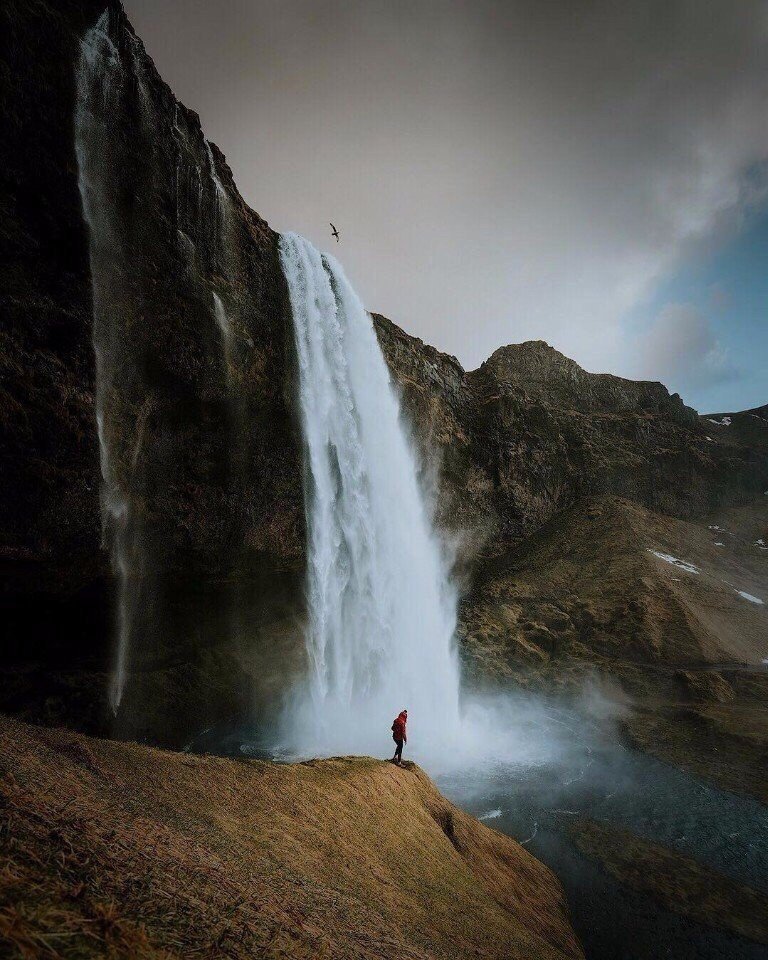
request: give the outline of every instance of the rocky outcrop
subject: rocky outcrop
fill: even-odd
[[[610,375],[588,373],[545,343],[537,341],[499,348],[478,370],[466,373],[457,361],[408,336],[384,318],[376,317],[380,341],[400,388],[427,464],[432,457],[440,476],[440,513],[446,524],[474,529],[492,552],[529,535],[562,510],[582,497],[608,494],[629,498],[655,511],[681,517],[699,516],[724,504],[745,502],[763,492],[768,484],[768,424],[750,412],[736,416],[737,430],[713,427],[659,383],[634,382]]]
[[[108,34],[117,67],[99,96],[109,97],[110,129],[94,152],[113,246],[94,286],[79,187],[74,133],[81,38],[102,14],[104,0],[43,0],[33,5],[12,0],[1,11],[4,42],[0,70],[7,79],[0,144],[1,208],[0,450],[5,478],[0,503],[1,608],[5,631],[0,705],[29,717],[180,745],[192,731],[252,709],[269,709],[302,662],[304,537],[300,444],[293,406],[292,333],[275,232],[241,200],[222,152],[206,142],[197,116],[175,100],[115,0],[110,0]],[[456,548],[458,569],[474,589],[493,557],[503,557],[562,511],[588,495],[616,495],[671,516],[692,517],[768,490],[768,425],[763,407],[717,425],[699,417],[662,386],[588,373],[541,341],[503,347],[476,371],[465,372],[459,363],[374,314],[377,335],[402,395],[438,520]],[[107,444],[113,485],[130,504],[124,538],[141,546],[141,562],[132,564],[131,681],[115,728],[105,698],[120,598],[107,550],[118,509],[102,530],[99,492],[103,485],[95,391],[94,308],[97,317],[112,316],[108,387],[102,394],[102,460]]]
[[[717,414],[705,414],[700,417],[700,422],[711,442],[716,442],[729,448],[758,452],[765,456],[768,451],[768,404],[764,406],[743,411]]]
[[[524,343],[501,347],[482,365],[479,372],[499,383],[514,384],[525,389],[529,394],[545,398],[551,406],[574,410],[587,414],[610,414],[617,415],[634,413],[663,415],[681,426],[690,426],[696,423],[696,411],[684,405],[678,394],[671,395],[661,383],[629,381],[613,375],[587,373],[574,361],[564,356],[543,341],[529,341]]]

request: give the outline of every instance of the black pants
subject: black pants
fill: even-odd
[[[393,759],[401,760],[401,759],[404,740],[395,740],[396,746],[395,753]]]

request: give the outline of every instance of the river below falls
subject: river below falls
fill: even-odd
[[[768,960],[768,947],[688,919],[615,879],[599,861],[586,856],[578,848],[569,829],[578,818],[586,818],[630,833],[695,860],[720,874],[768,895],[768,809],[753,799],[721,790],[678,769],[621,746],[613,724],[540,703],[534,711],[530,705],[519,708],[517,722],[509,727],[509,748],[504,750],[504,738],[494,735],[496,759],[485,758],[438,771],[419,752],[415,723],[406,753],[426,768],[445,797],[486,824],[516,839],[560,878],[567,896],[573,924],[589,960]],[[266,758],[281,761],[294,759],[236,723],[202,732],[187,748],[193,752]],[[390,741],[382,740],[382,756],[389,751]]]
[[[554,758],[497,761],[435,776],[441,792],[458,806],[520,842],[558,875],[565,889],[574,926],[589,960],[646,960],[670,957],[689,960],[767,960],[768,948],[690,920],[667,909],[649,897],[619,883],[599,862],[581,854],[569,830],[569,819],[588,818],[634,834],[696,860],[731,879],[768,894],[768,809],[751,798],[722,791],[673,767],[627,749],[579,716],[553,710],[537,736],[556,738],[560,746]]]

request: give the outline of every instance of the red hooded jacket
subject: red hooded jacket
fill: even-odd
[[[403,710],[394,721],[392,726],[393,738],[396,742],[401,740],[407,743],[406,727],[407,719],[407,711]]]

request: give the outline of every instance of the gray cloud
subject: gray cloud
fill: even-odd
[[[224,149],[245,199],[278,229],[295,229],[329,249],[328,220],[341,228],[342,244],[333,247],[369,307],[386,313],[409,330],[474,366],[502,343],[543,337],[590,369],[632,370],[632,347],[621,320],[682,257],[735,231],[746,208],[765,197],[764,159],[768,154],[768,67],[765,5],[753,1],[671,0],[643,3],[499,2],[240,0],[217,5],[199,0],[126,0],[127,9],[162,72],[179,96],[200,113],[207,134]]]
[[[691,303],[668,304],[637,341],[633,373],[637,378],[660,380],[676,391],[684,393],[688,390],[697,390],[727,381],[736,377],[738,373],[726,350],[718,339],[709,320]]]

